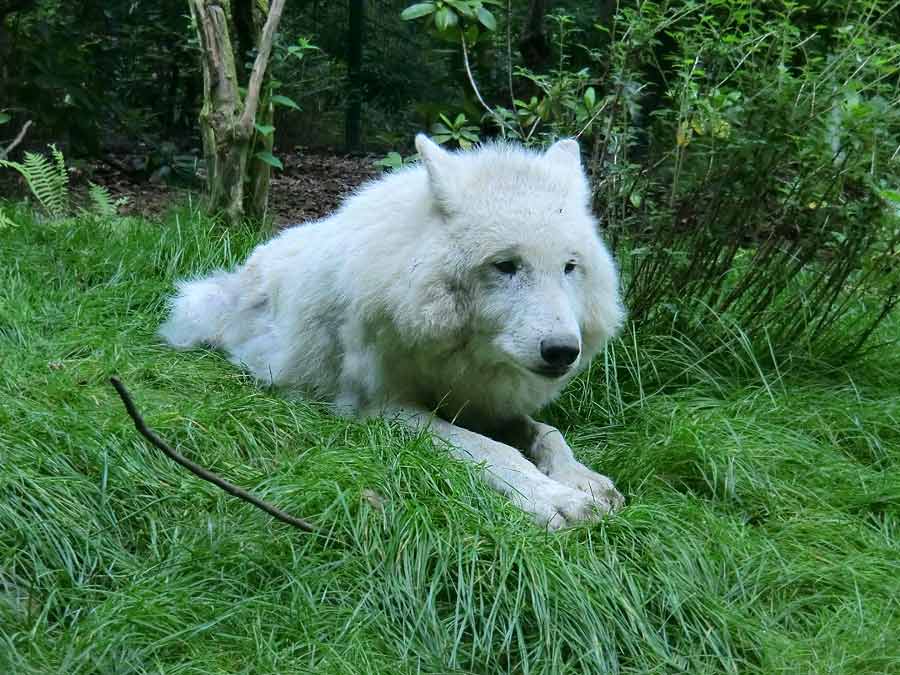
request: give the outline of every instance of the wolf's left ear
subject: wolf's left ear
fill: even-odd
[[[581,160],[580,149],[576,140],[572,139],[562,139],[553,144],[545,153],[545,158],[551,161],[570,166],[572,168],[577,169],[581,167]]]
[[[429,139],[425,134],[418,134],[415,138],[415,146],[426,168],[432,193],[443,208],[447,209],[453,192],[454,172],[454,156]]]

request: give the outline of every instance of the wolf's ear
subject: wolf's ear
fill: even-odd
[[[427,171],[432,192],[442,208],[447,208],[453,191],[454,171],[454,156],[429,139],[426,135],[420,133],[415,138],[415,146]]]
[[[581,160],[580,149],[576,140],[572,139],[562,139],[553,144],[545,153],[545,158],[550,161],[569,166],[574,169],[581,168]]]

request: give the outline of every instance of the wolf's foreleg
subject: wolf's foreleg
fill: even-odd
[[[563,484],[550,478],[539,470],[515,448],[446,421],[422,409],[404,407],[387,410],[382,413],[386,418],[399,420],[416,430],[426,429],[449,444],[451,451],[457,458],[486,466],[485,477],[491,487],[506,495],[520,508],[533,516],[538,523],[551,529],[558,529],[598,517],[602,512],[597,510],[598,503],[588,493]]]
[[[529,457],[540,471],[552,480],[591,495],[601,510],[605,512],[611,512],[622,506],[625,500],[615,488],[611,479],[591,470],[578,461],[559,430],[549,425],[538,422],[527,416],[523,416],[505,425],[499,436]]]

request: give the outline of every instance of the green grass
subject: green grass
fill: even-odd
[[[249,233],[224,234],[188,213],[163,223],[82,219],[51,226],[30,221],[0,234],[0,672],[31,673],[370,673],[900,673],[900,355],[886,349],[841,368],[805,358],[773,356],[732,328],[714,353],[701,353],[683,336],[627,335],[583,378],[544,416],[561,426],[582,459],[615,479],[629,501],[622,513],[597,525],[548,536],[480,483],[476,470],[452,461],[427,439],[377,421],[361,423],[333,418],[320,404],[284,400],[254,384],[213,352],[170,352],[154,336],[173,277],[237,261],[255,241]],[[139,440],[106,379],[120,374],[152,426],[199,462],[327,530],[321,537],[293,530],[191,476]],[[900,333],[895,319],[884,332]]]

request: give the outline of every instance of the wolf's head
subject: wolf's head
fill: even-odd
[[[589,209],[589,186],[580,161],[579,145],[573,140],[560,140],[542,154],[507,145],[488,145],[471,152],[449,153],[420,134],[415,143],[427,171],[429,191],[448,244],[432,263],[438,275],[428,286],[429,307],[424,307],[436,329],[447,328],[465,336],[465,348],[478,365],[511,369],[534,383],[560,383],[586,364],[619,329],[624,315],[619,296],[617,272],[613,260],[597,234],[597,224]]]

